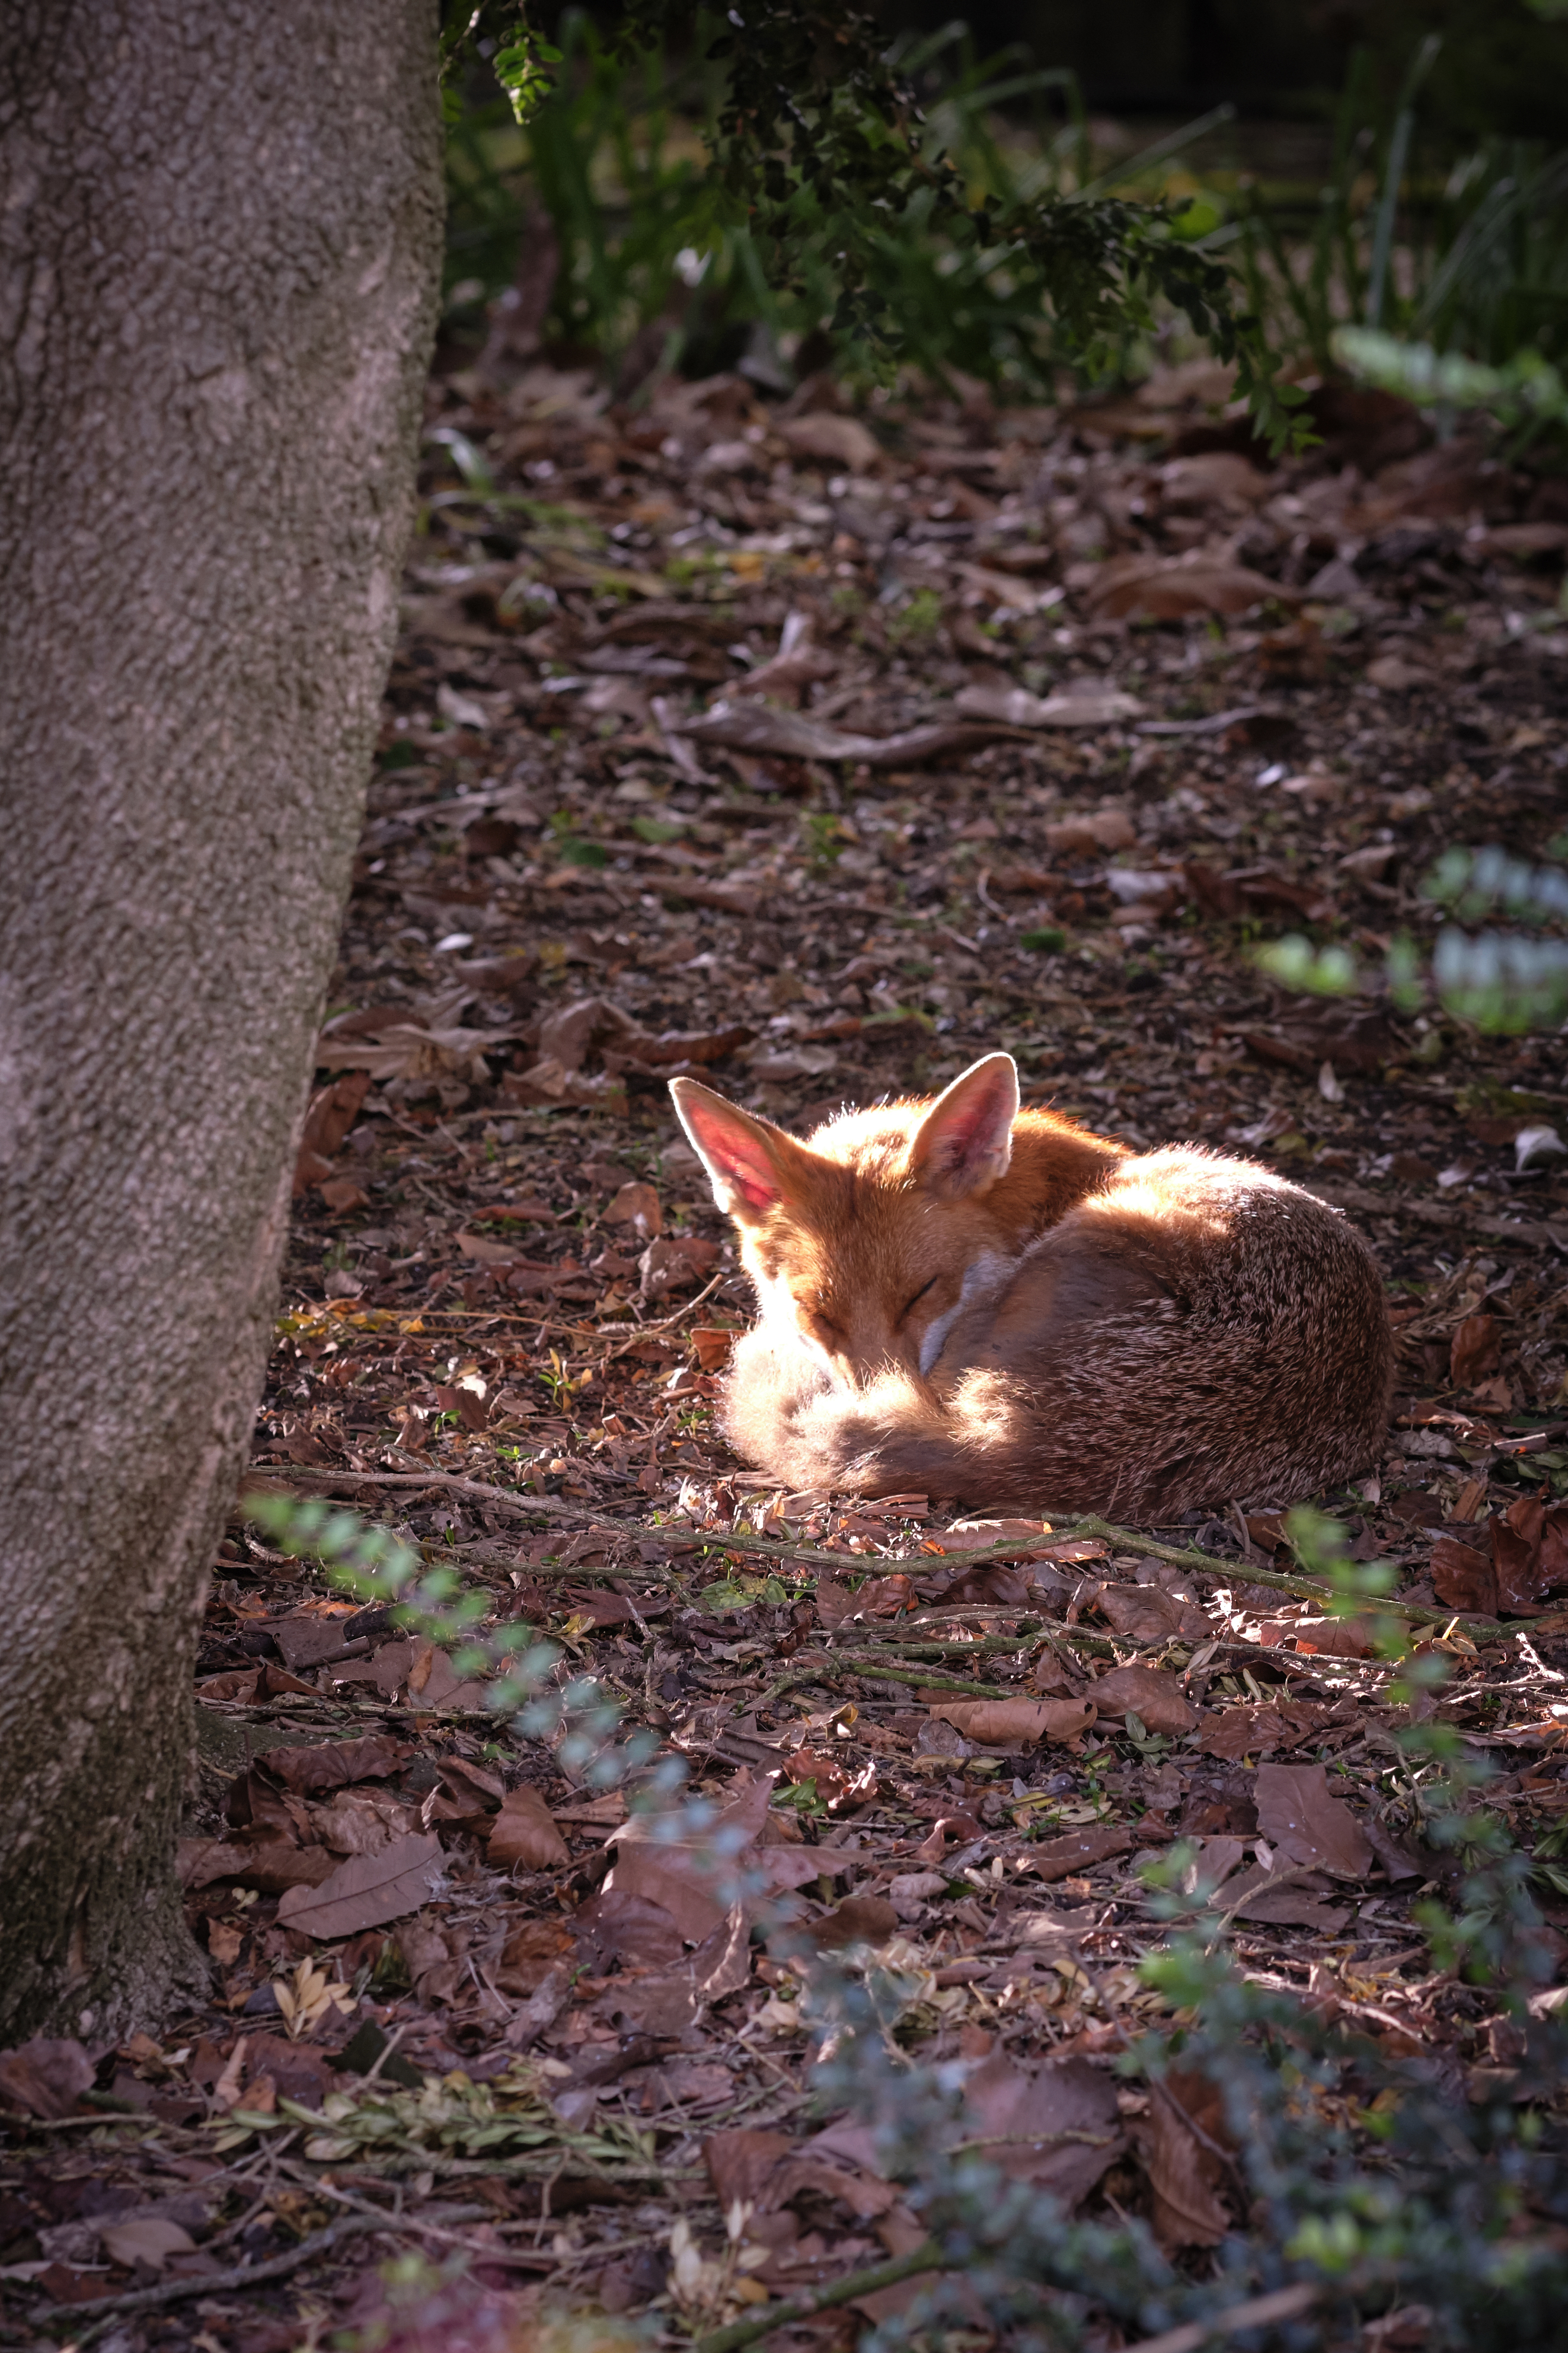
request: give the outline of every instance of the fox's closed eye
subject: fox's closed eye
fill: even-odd
[[[908,1302],[900,1314],[899,1320],[901,1323],[935,1285],[939,1279],[939,1275],[933,1274]]]

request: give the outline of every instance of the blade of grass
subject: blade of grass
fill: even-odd
[[[1418,91],[1441,47],[1442,37],[1434,33],[1424,39],[1406,75],[1401,93],[1386,163],[1383,191],[1374,222],[1372,259],[1365,315],[1366,323],[1375,328],[1382,324],[1395,222],[1415,119],[1415,103]]]

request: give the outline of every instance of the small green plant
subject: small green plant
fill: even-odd
[[[1412,1646],[1405,1623],[1377,1610],[1377,1605],[1393,1591],[1399,1578],[1394,1564],[1384,1561],[1354,1562],[1349,1556],[1344,1529],[1339,1522],[1309,1507],[1296,1507],[1286,1515],[1285,1537],[1301,1568],[1310,1576],[1322,1578],[1332,1590],[1328,1613],[1338,1619],[1369,1620],[1380,1655],[1396,1659],[1405,1657]]]
[[[1259,968],[1289,987],[1307,993],[1332,996],[1352,993],[1357,986],[1357,965],[1352,952],[1335,944],[1319,949],[1303,935],[1291,934],[1258,948],[1255,959]]]
[[[1334,355],[1349,372],[1363,381],[1397,394],[1420,406],[1448,412],[1483,411],[1505,424],[1527,427],[1531,436],[1545,425],[1568,425],[1568,389],[1557,369],[1539,351],[1526,347],[1515,352],[1503,365],[1489,365],[1453,353],[1440,353],[1426,343],[1403,341],[1373,329],[1340,328],[1333,337]]]
[[[718,1615],[749,1608],[760,1601],[776,1605],[791,1599],[788,1590],[777,1577],[771,1575],[765,1577],[727,1576],[701,1589],[700,1599],[704,1609]]]
[[[1511,1034],[1556,1028],[1568,1014],[1568,938],[1541,935],[1548,926],[1568,926],[1568,874],[1560,864],[1532,866],[1494,847],[1477,850],[1457,848],[1446,852],[1423,886],[1424,895],[1456,919],[1440,928],[1427,965],[1409,935],[1396,936],[1386,955],[1385,980],[1392,1001],[1403,1011],[1415,1012],[1431,997],[1447,1012],[1487,1033]],[[1338,944],[1319,947],[1302,934],[1291,934],[1255,950],[1254,963],[1288,988],[1321,995],[1349,996],[1360,986],[1355,958]],[[1521,930],[1468,930],[1491,913],[1503,913]],[[1548,844],[1548,855],[1556,858],[1568,849],[1568,836]]]
[[[808,867],[815,874],[828,873],[841,858],[847,844],[838,817],[827,811],[807,810],[802,814],[801,821]]]
[[[927,641],[935,636],[942,624],[942,599],[936,588],[923,587],[915,591],[902,607],[889,613],[887,621],[887,635],[895,644]]]
[[[573,820],[569,813],[558,810],[548,822],[555,853],[564,864],[585,869],[602,869],[609,863],[609,852],[604,844],[582,838],[573,830]]]

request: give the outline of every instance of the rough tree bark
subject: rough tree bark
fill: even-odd
[[[189,1683],[204,1578],[248,1446],[273,1307],[292,1155],[362,805],[392,634],[438,278],[442,190],[433,0],[234,0],[219,10],[167,0],[0,0],[0,2044],[49,2024],[96,2038],[153,2016],[200,1967],[176,1902],[172,1856],[190,1747]]]

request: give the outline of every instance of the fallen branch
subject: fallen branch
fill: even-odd
[[[375,2231],[395,2232],[402,2226],[395,2216],[355,2213],[303,2241],[281,2255],[256,2264],[236,2266],[228,2271],[187,2276],[155,2286],[82,2302],[48,2304],[28,2316],[35,2326],[68,2319],[73,2327],[118,2314],[153,2310],[184,2300],[244,2289],[289,2275],[346,2240]]]
[[[1042,1628],[1013,1636],[990,1636],[972,1641],[943,1642],[940,1641],[867,1635],[866,1647],[910,1660],[928,1659],[938,1660],[1013,1655],[1046,1649],[1052,1639],[1075,1642],[1089,1651],[1119,1657],[1124,1652],[1167,1648],[1173,1638],[1167,1634],[1142,1641],[1130,1638],[1114,1638],[1074,1626],[1057,1626],[1047,1622]],[[851,1645],[842,1654],[847,1657],[858,1654]]]
[[[509,2179],[546,2179],[614,2184],[651,2182],[657,2184],[707,2178],[704,2169],[616,2161],[610,2164],[572,2152],[563,2159],[559,2144],[515,2158],[440,2158],[423,2148],[408,2147],[384,2154],[367,2148],[357,2153],[355,2162],[360,2171],[379,2173],[393,2180],[405,2175],[429,2174],[434,2179],[457,2180],[478,2177]]]
[[[937,2242],[930,2241],[910,2253],[852,2274],[816,2295],[775,2306],[755,2317],[714,2330],[697,2339],[692,2353],[735,2353],[780,2328],[889,2286],[912,2275],[940,2268],[943,2257]]]
[[[301,1477],[329,1486],[376,1486],[394,1489],[441,1489],[470,1496],[489,1505],[551,1517],[571,1518],[585,1528],[595,1525],[574,1506],[559,1505],[552,1498],[531,1495],[435,1470],[420,1473],[380,1472],[290,1463],[285,1466],[253,1465],[240,1500],[243,1504],[247,1491],[268,1492],[263,1482],[274,1480],[289,1488]]]
[[[803,1662],[797,1658],[788,1682],[831,1681],[847,1675],[863,1680],[899,1682],[913,1687],[943,1691],[957,1696],[980,1700],[1015,1699],[1020,1696],[1020,1688],[1004,1689],[943,1674],[940,1668],[916,1669],[900,1661],[887,1662],[873,1654],[821,1654]]]
[[[732,1274],[733,1268],[722,1268],[698,1295],[671,1315],[654,1323],[632,1327],[631,1335],[608,1350],[595,1366],[595,1371],[601,1371],[637,1346],[646,1338],[672,1330],[704,1304]],[[616,1327],[606,1327],[598,1336],[611,1336]]]
[[[1299,2316],[1318,2302],[1321,2290],[1313,2283],[1300,2283],[1224,2309],[1205,2320],[1181,2325],[1155,2337],[1141,2340],[1129,2348],[1129,2353],[1197,2353],[1215,2338],[1232,2336],[1245,2330],[1272,2325]]]
[[[1226,1560],[1188,1546],[1168,1545],[1143,1533],[1088,1514],[1054,1521],[1047,1514],[1039,1548],[1059,1542],[1096,1538],[1227,1583],[1259,1585],[1331,1608],[1340,1599],[1331,1587],[1297,1573],[1262,1569],[1242,1561]],[[705,1530],[695,1533],[699,1542],[719,1550],[793,1560],[841,1573],[847,1567],[873,1565],[868,1556],[846,1556],[817,1547],[786,1544],[761,1535]],[[1515,1630],[1393,1598],[1369,1602],[1366,1609],[1441,1628],[1456,1625],[1477,1643],[1508,1639],[1511,1632],[1528,1630],[1527,1625]],[[898,1561],[895,1567],[945,1565],[969,1573],[995,1562],[1016,1560],[1032,1546],[1015,1538],[958,1555],[921,1555],[916,1561]]]
[[[642,1534],[726,1554],[791,1562],[837,1577],[855,1568],[944,1565],[969,1574],[990,1565],[1016,1559],[1031,1546],[1015,1538],[958,1555],[922,1554],[909,1562],[888,1556],[846,1555],[817,1546],[785,1542],[758,1534],[692,1528],[679,1534],[658,1525],[642,1527]],[[1056,1522],[1046,1519],[1040,1545],[1096,1538],[1226,1583],[1257,1585],[1321,1604],[1328,1615],[1340,1598],[1330,1586],[1296,1573],[1264,1569],[1240,1560],[1229,1561],[1087,1514]],[[438,1486],[521,1513],[573,1522],[583,1533],[626,1535],[632,1523],[604,1520],[546,1497],[529,1495],[447,1473],[405,1474],[290,1465],[276,1473],[287,1484],[302,1476],[331,1484],[375,1484],[397,1487]],[[1459,1629],[1478,1646],[1502,1641],[1529,1627],[1512,1628],[1394,1598],[1378,1599],[1366,1604],[1367,1614],[1386,1614],[1422,1626]]]

